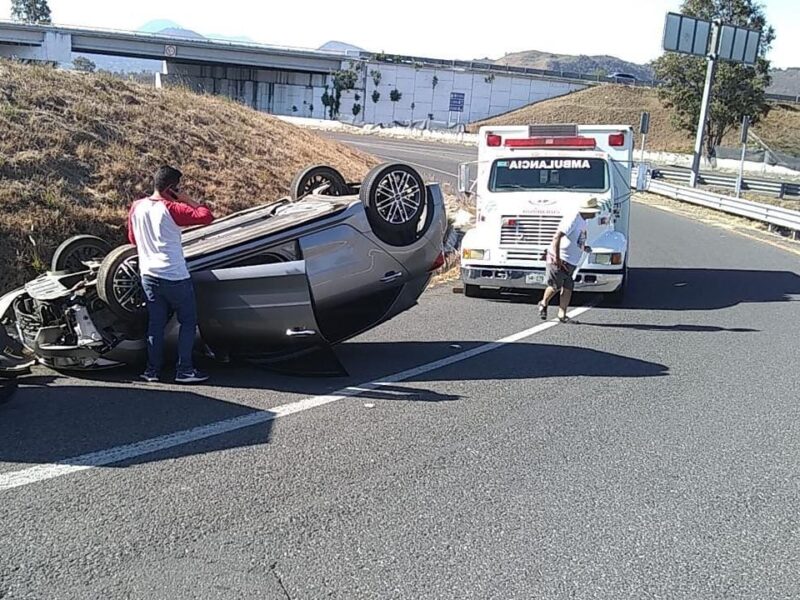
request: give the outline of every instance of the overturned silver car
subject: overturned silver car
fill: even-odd
[[[291,196],[224,217],[209,226],[184,231],[183,249],[196,290],[200,336],[205,347],[220,360],[240,358],[272,365],[281,370],[310,374],[342,374],[342,370],[329,347],[369,329],[414,306],[435,271],[442,263],[446,216],[443,196],[438,184],[429,184],[409,165],[395,163],[376,166],[360,184],[347,183],[336,170],[325,166],[313,166],[294,177]],[[15,373],[37,362],[59,370],[89,370],[143,361],[146,318],[134,246],[110,247],[104,240],[89,236],[77,236],[63,243],[53,257],[51,271],[0,298],[0,373]]]

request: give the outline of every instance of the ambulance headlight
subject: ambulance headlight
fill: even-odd
[[[603,265],[618,265],[622,264],[622,253],[594,253],[590,255],[590,262],[594,264]]]
[[[469,260],[489,260],[490,253],[489,250],[477,249],[463,249],[462,254],[462,258]]]

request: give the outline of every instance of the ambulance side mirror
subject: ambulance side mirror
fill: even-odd
[[[469,163],[460,163],[458,171],[458,189],[459,193],[469,196],[471,193],[471,187],[469,167]]]

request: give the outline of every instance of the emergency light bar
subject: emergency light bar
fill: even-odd
[[[521,138],[516,139],[512,138],[504,140],[505,147],[512,148],[570,148],[574,147],[583,148],[593,148],[597,145],[594,138],[579,136],[572,136],[570,137],[543,137]]]
[[[508,148],[596,148],[596,139],[591,137],[579,136],[550,136],[544,137],[510,138],[503,139],[500,135],[492,133],[488,133],[486,137],[486,143],[488,147],[499,147],[504,146]],[[608,135],[608,145],[611,147],[624,147],[626,142],[626,137],[624,132],[620,132]]]

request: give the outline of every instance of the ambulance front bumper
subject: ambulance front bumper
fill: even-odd
[[[513,289],[544,289],[546,285],[545,269],[541,268],[514,268],[490,266],[461,266],[461,277],[464,284],[490,288]],[[595,270],[588,269],[579,271],[575,278],[575,291],[609,293],[616,291],[622,286],[624,275],[624,270]]]

